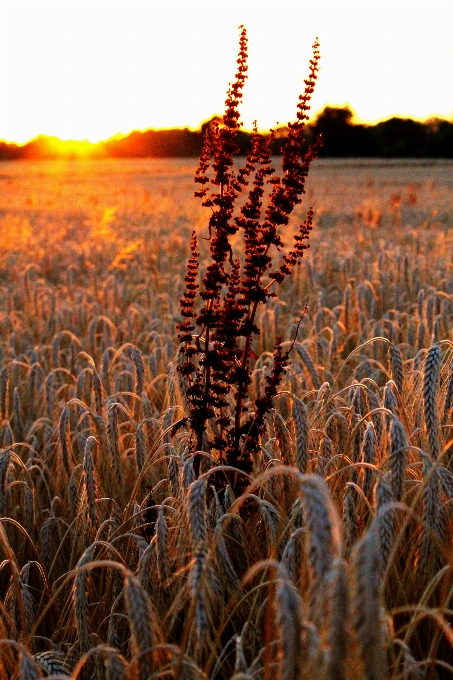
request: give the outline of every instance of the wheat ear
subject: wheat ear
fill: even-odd
[[[69,478],[71,474],[70,455],[70,448],[68,431],[69,415],[69,407],[66,405],[61,413],[59,424],[59,435],[61,451],[63,466]]]
[[[304,519],[308,530],[308,558],[311,572],[310,601],[312,614],[317,618],[322,617],[323,611],[325,580],[327,575],[331,568],[334,557],[339,556],[341,549],[340,524],[338,516],[327,486],[323,479],[315,475],[306,475],[301,482]]]
[[[442,557],[439,548],[439,544],[445,541],[447,533],[445,518],[445,510],[442,503],[440,483],[438,469],[425,456],[423,462],[423,524],[420,545],[420,567],[432,576],[442,567]]]
[[[448,418],[451,413],[452,408],[453,404],[453,357],[450,362],[449,371],[447,382],[444,404],[443,409],[442,424],[446,423]]]
[[[431,456],[435,461],[438,457],[440,452],[440,447],[438,429],[438,417],[436,403],[438,388],[440,360],[440,350],[439,345],[435,344],[428,350],[425,358],[423,376],[423,398],[425,422],[428,436],[428,443]]]
[[[321,383],[310,355],[304,346],[301,343],[297,342],[295,344],[295,348],[300,357],[308,370],[310,376],[315,390],[319,390],[321,386]]]
[[[132,347],[131,351],[131,355],[135,370],[135,382],[134,389],[135,393],[139,396],[141,395],[144,388],[145,376],[144,364],[142,355],[140,351],[137,347]]]
[[[291,466],[293,463],[291,452],[291,442],[289,433],[284,420],[278,412],[274,411],[273,416],[273,420],[276,438],[278,443],[281,457],[283,464]]]
[[[349,622],[350,618],[350,603],[349,582],[345,563],[340,559],[335,559],[328,580],[327,615],[328,642],[329,646],[326,677],[330,680],[347,680],[347,667],[350,644]]]
[[[97,490],[97,486],[93,461],[91,453],[92,450],[96,444],[94,437],[90,436],[87,440],[85,448],[83,463],[84,483],[87,496],[89,517],[93,527],[97,526],[96,506]]]
[[[285,567],[288,573],[297,587],[300,579],[302,560],[302,549],[301,545],[305,534],[305,528],[298,527],[291,535],[285,547],[282,557],[281,562]]]
[[[106,680],[126,680],[127,676],[128,667],[128,663],[121,654],[117,653],[110,653],[105,663],[105,674]]]
[[[180,494],[180,465],[179,460],[174,454],[174,449],[172,448],[167,458],[167,467],[169,479],[170,481],[172,494],[174,498],[178,498]]]
[[[380,401],[378,397],[374,391],[369,390],[368,395],[368,401],[370,410],[372,411],[371,416],[374,428],[376,449],[378,450],[381,448],[383,437],[383,413],[376,409],[380,409],[381,405]]]
[[[93,388],[95,399],[95,408],[98,415],[103,415],[103,401],[102,384],[101,379],[98,372],[94,366],[93,368],[93,373],[92,377],[93,383]]]
[[[360,657],[363,665],[364,677],[368,680],[383,680],[387,677],[386,660],[382,630],[380,625],[381,611],[381,576],[380,547],[376,527],[372,527],[357,546],[353,560],[354,581],[353,600],[353,623],[358,643]]]
[[[353,487],[349,486],[348,485],[344,496],[343,507],[344,544],[344,556],[347,560],[351,553],[353,546],[357,543],[359,532],[357,506],[357,493]]]
[[[51,677],[58,676],[63,679],[64,678],[70,678],[70,670],[65,662],[63,653],[53,650],[51,651],[41,652],[35,655],[35,660],[41,669],[45,671],[46,675]]]
[[[377,521],[379,536],[381,556],[381,573],[385,571],[393,545],[395,530],[395,515],[394,510],[390,505],[394,500],[390,486],[387,479],[387,475],[380,478],[376,487],[376,491],[375,504],[377,512]]]
[[[195,614],[195,623],[197,640],[201,648],[203,645],[208,628],[207,609],[207,602],[206,571],[209,554],[206,543],[201,543],[196,551],[189,577],[189,586]]]
[[[301,400],[294,398],[292,411],[295,428],[296,444],[296,463],[298,468],[302,474],[306,474],[307,470],[309,458],[309,424],[305,405]]]
[[[119,441],[118,422],[118,416],[116,404],[111,404],[107,416],[107,432],[109,441],[110,463],[119,484],[123,485],[123,478],[121,468],[121,458]]]
[[[205,478],[200,478],[191,483],[188,490],[187,496],[189,519],[192,536],[193,545],[194,549],[201,543],[205,542],[207,537],[207,512],[205,496],[206,496],[207,482]]]
[[[135,456],[138,474],[142,471],[145,462],[146,456],[146,437],[145,433],[144,428],[141,423],[136,427],[135,436]]]
[[[3,516],[7,515],[8,509],[7,486],[7,477],[8,469],[10,461],[10,454],[9,450],[5,450],[0,457],[0,514]]]
[[[125,598],[131,634],[132,661],[135,667],[138,667],[138,680],[149,680],[155,669],[153,657],[153,648],[155,644],[156,637],[155,628],[155,616],[146,593],[136,578],[130,574],[125,574]]]
[[[224,515],[216,522],[215,535],[217,543],[217,552],[218,556],[217,561],[224,575],[229,587],[232,591],[238,589],[240,586],[240,580],[233,566],[230,556],[228,552],[223,534],[223,519],[228,518],[230,515]]]
[[[364,436],[362,446],[362,456],[363,462],[369,465],[374,465],[376,456],[375,446],[376,440],[375,429],[373,423],[369,421]],[[366,497],[369,497],[373,483],[373,479],[375,474],[373,470],[366,466],[364,473],[363,488],[363,492]]]
[[[164,585],[168,581],[170,574],[170,568],[168,554],[168,528],[163,511],[164,509],[164,503],[162,503],[159,511],[155,529],[156,539],[156,546],[157,568],[160,582]]]
[[[327,436],[323,436],[319,451],[318,458],[317,474],[322,477],[326,476],[325,475],[325,468],[326,464],[330,461],[333,455],[333,443],[331,439]]]
[[[398,417],[398,404],[396,394],[396,386],[393,380],[389,380],[385,385],[384,392],[383,407],[391,412],[394,416]],[[391,424],[391,416],[387,414],[386,418],[387,428],[389,428]]]
[[[33,532],[35,524],[35,503],[34,488],[27,480],[24,492],[24,509],[25,527],[30,536]]]
[[[396,346],[391,343],[389,347],[390,363],[390,367],[392,379],[396,385],[399,393],[402,394],[404,377],[403,358],[400,349]]]
[[[304,627],[303,623],[305,617],[302,599],[284,567],[279,565],[276,592],[277,614],[277,620],[281,633],[282,646],[281,665],[281,680],[300,680],[303,673],[303,664],[302,635]]]
[[[18,680],[40,680],[42,677],[39,666],[33,658],[28,654],[21,651],[19,655],[19,669]]]
[[[75,620],[81,655],[85,653],[89,650],[90,646],[88,619],[88,606],[87,589],[89,573],[87,569],[82,568],[91,561],[93,549],[91,545],[85,551],[75,567],[76,573],[72,593],[74,605]]]
[[[8,366],[5,366],[0,373],[0,412],[3,419],[7,419],[8,417],[9,402],[8,398],[9,388],[9,383]]]
[[[390,449],[389,453],[390,457],[391,486],[393,497],[395,501],[401,501],[403,496],[406,473],[407,456],[406,449],[408,445],[408,441],[405,429],[399,419],[395,417],[392,421],[390,429]]]

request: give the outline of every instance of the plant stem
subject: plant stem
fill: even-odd
[[[235,411],[235,423],[234,430],[235,428],[234,453],[235,458],[237,458],[239,454],[240,423],[242,407],[242,403],[244,396],[244,380],[241,380],[238,387]],[[250,347],[252,339],[252,335],[250,332],[246,339],[243,352],[241,367],[241,373],[245,371],[249,355]],[[250,316],[250,320],[253,325],[258,305],[258,301],[254,301],[252,311]]]

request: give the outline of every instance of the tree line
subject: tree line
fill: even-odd
[[[319,155],[323,157],[351,158],[355,157],[412,158],[453,158],[453,121],[435,118],[422,122],[396,117],[371,125],[353,123],[353,112],[347,107],[325,107],[315,120],[305,127],[305,136],[308,144],[312,143],[320,133],[323,137],[323,146]],[[84,143],[80,145],[74,142],[63,143],[56,139],[42,135],[24,145],[19,145],[0,142],[0,160],[71,158],[87,157],[96,158],[143,158],[200,157],[205,130],[211,121],[207,121],[198,130],[178,129],[134,131],[127,135],[95,144]],[[275,132],[274,153],[279,154],[286,141],[289,130],[280,126]],[[237,142],[243,154],[247,153],[251,143],[251,133],[240,132]]]

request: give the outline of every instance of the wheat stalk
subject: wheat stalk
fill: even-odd
[[[234,675],[245,674],[248,678],[248,666],[246,661],[243,647],[242,638],[240,635],[237,635],[235,639],[235,656]]]

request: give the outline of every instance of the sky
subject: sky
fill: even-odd
[[[424,120],[436,116],[453,120],[453,1],[356,1],[255,0],[235,1],[127,0],[16,0],[0,2],[0,139],[23,143],[41,134],[54,135],[64,139],[87,139],[94,142],[136,129],[182,127],[198,128],[201,122],[223,111],[226,89],[234,77],[240,23],[247,27],[249,42],[249,74],[241,110],[243,125],[249,130],[255,118],[261,130],[293,120],[298,97],[304,86],[312,44],[317,36],[321,45],[321,68],[311,109],[314,115],[326,106],[351,106],[358,122],[372,123],[395,116]]]

